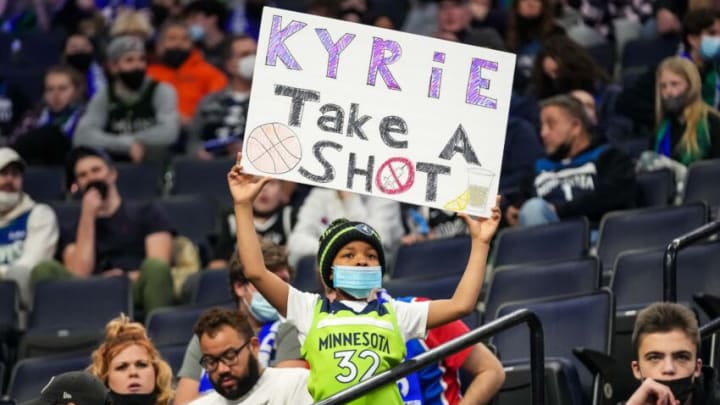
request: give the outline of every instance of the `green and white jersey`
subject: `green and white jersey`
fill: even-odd
[[[331,302],[315,294],[302,293],[291,288],[288,303],[288,320],[296,324],[302,344],[301,355],[310,363],[310,376],[308,382],[308,390],[315,401],[323,399],[400,364],[404,359],[406,350],[405,340],[424,336],[427,319],[428,302],[413,303],[372,301],[368,303],[353,301]],[[354,405],[388,404],[403,404],[396,384],[388,384],[350,403]]]

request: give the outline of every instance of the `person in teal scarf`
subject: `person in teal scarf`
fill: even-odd
[[[695,161],[720,157],[720,113],[705,103],[702,97],[702,83],[697,69],[693,63],[683,57],[671,57],[664,60],[658,68],[656,78],[656,117],[657,131],[653,141],[653,148],[655,152],[673,159],[685,165],[689,165]]]

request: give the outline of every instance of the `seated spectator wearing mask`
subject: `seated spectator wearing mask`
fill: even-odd
[[[84,80],[73,68],[66,66],[50,67],[45,74],[43,102],[40,106],[24,116],[20,124],[8,142],[24,159],[30,165],[63,165],[68,153],[72,147],[72,140],[80,118],[84,111],[83,95],[84,91]]]
[[[720,405],[720,391],[715,370],[709,367],[703,367],[702,360],[698,357],[701,342],[697,319],[692,311],[676,303],[655,303],[639,312],[635,322],[632,338],[633,351],[636,356],[631,365],[634,376],[642,383],[624,405],[644,405],[649,404],[678,405]]]
[[[202,159],[211,159],[215,157],[223,157],[234,156],[242,150],[242,146],[248,109],[257,44],[250,36],[240,35],[229,40],[225,52],[224,58],[225,63],[224,68],[230,79],[229,86],[223,90],[212,93],[203,98],[199,104],[196,113],[188,130],[190,139],[190,152]]]
[[[663,61],[657,71],[656,100],[656,113],[657,131],[652,141],[652,149],[658,153],[671,158],[685,165],[690,165],[693,161],[720,157],[720,114],[702,101],[701,94],[701,88],[700,77],[696,68],[689,60],[679,57],[672,57]]]
[[[146,58],[144,44],[140,38],[128,35],[114,38],[106,50],[110,68],[115,80],[96,94],[89,103],[87,110],[79,122],[73,142],[75,146],[85,146],[106,149],[116,160],[138,162],[145,160],[148,147],[156,148],[161,153],[177,140],[179,132],[179,119],[177,113],[176,93],[172,87],[155,81],[146,76]]]
[[[148,75],[158,81],[166,83],[174,87],[178,95],[178,108],[183,126],[189,124],[201,99],[208,94],[221,90],[227,86],[227,78],[222,72],[207,62],[202,55],[193,45],[188,27],[183,22],[172,22],[165,25],[161,31],[156,46],[156,51],[161,63],[151,64],[148,69]]]
[[[82,75],[85,80],[85,94],[83,94],[83,99],[88,100],[94,96],[97,91],[105,86],[107,82],[102,67],[96,62],[94,45],[87,36],[78,33],[68,36],[65,42],[63,56],[63,63],[73,68]]]
[[[184,10],[186,21],[190,29],[191,38],[201,50],[206,61],[222,71],[224,68],[224,55],[227,44],[227,36],[224,30],[228,22],[230,16],[230,12],[224,3],[218,0],[196,0],[189,3]]]
[[[260,344],[257,360],[262,367],[292,368],[296,367],[307,368],[306,362],[301,359],[297,330],[294,326],[280,319],[278,313],[243,275],[243,267],[240,263],[237,252],[234,252],[228,265],[230,290],[237,306],[237,312],[246,318]],[[214,389],[209,375],[200,364],[202,354],[198,336],[193,336],[187,347],[181,368],[177,374],[179,379],[173,405],[184,405]],[[287,262],[287,255],[284,248],[263,240],[262,251],[268,269],[286,282],[291,282],[294,272]]]

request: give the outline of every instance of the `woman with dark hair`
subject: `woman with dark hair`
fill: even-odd
[[[522,91],[526,86],[531,73],[536,54],[540,51],[542,41],[556,35],[565,35],[564,29],[555,22],[553,11],[550,0],[518,0],[513,2],[510,10],[506,35],[506,44],[509,51],[517,54],[515,89]]]
[[[529,89],[530,94],[540,100],[553,96],[570,92],[574,90],[583,90],[597,97],[604,86],[610,82],[610,77],[593,59],[591,55],[582,47],[570,38],[563,36],[555,36],[543,41],[542,47],[536,56],[531,77],[531,85]]]

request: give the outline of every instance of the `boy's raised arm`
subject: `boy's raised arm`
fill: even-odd
[[[266,268],[259,239],[254,226],[252,203],[263,187],[271,179],[267,177],[259,177],[244,173],[241,162],[242,154],[238,152],[237,161],[227,175],[228,184],[233,200],[237,232],[237,247],[244,275],[257,289],[279,312],[284,318],[287,314],[288,284]]]
[[[451,299],[434,300],[429,303],[427,323],[427,328],[430,329],[458,319],[470,313],[475,308],[484,280],[487,259],[491,241],[497,229],[500,219],[500,196],[496,196],[496,205],[492,210],[491,218],[484,218],[472,219],[468,214],[459,214],[466,222],[471,238],[471,250],[466,269]]]

